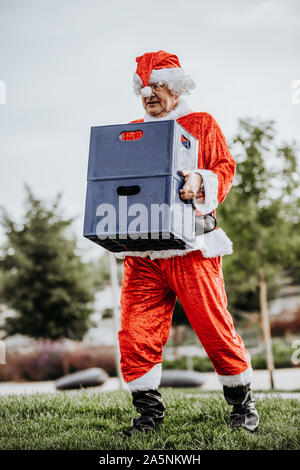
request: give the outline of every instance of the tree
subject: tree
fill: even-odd
[[[26,210],[22,224],[18,224],[12,220],[6,211],[2,208],[2,223],[6,236],[6,241],[2,247],[0,259],[0,268],[2,272],[2,284],[0,288],[0,300],[16,312],[16,316],[7,319],[4,326],[7,336],[18,333],[36,338],[43,338],[56,339],[63,337],[74,339],[81,339],[88,329],[90,325],[89,317],[92,312],[93,295],[89,284],[89,278],[85,264],[81,260],[75,238],[72,234],[68,232],[73,219],[63,219],[58,210],[61,197],[60,193],[51,207],[47,209],[46,204],[34,197],[29,187],[26,185]]]
[[[90,262],[88,267],[92,281],[92,285],[95,292],[102,290],[105,286],[110,285],[110,271],[109,256],[109,252],[106,250],[102,256],[97,259]],[[117,262],[118,278],[120,284],[122,280],[123,270],[123,259],[116,259]]]
[[[236,312],[259,310],[259,274],[262,270],[268,285],[268,295],[270,299],[275,297],[282,276],[289,275],[295,280],[300,278],[300,200],[296,190],[299,185],[299,175],[297,165],[297,144],[278,144],[275,139],[276,135],[273,121],[255,122],[251,119],[239,120],[239,131],[233,140],[231,150],[237,162],[236,174],[233,186],[225,201],[218,207],[218,223],[234,242],[234,253],[222,259],[230,309]]]

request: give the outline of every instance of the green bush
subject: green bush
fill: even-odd
[[[275,368],[287,368],[293,366],[291,359],[292,353],[293,355],[293,350],[291,346],[284,341],[279,339],[274,339],[272,343],[272,348]],[[255,369],[267,369],[266,356],[265,352],[252,356],[252,367]]]
[[[91,347],[81,344],[72,350],[68,350],[64,343],[57,341],[43,340],[33,348],[27,351],[18,351],[8,352],[6,356],[6,364],[0,367],[0,381],[24,381],[22,380],[34,381],[55,380],[63,375],[94,367],[98,367],[104,369],[111,377],[116,375],[114,347],[110,346]]]
[[[199,357],[194,357],[193,360],[193,367],[195,371],[204,372],[209,372],[214,371],[214,369],[210,360],[208,357],[201,358]],[[172,361],[168,360],[164,360],[163,364],[163,368],[166,369],[174,369],[183,370],[187,369],[187,361],[186,357],[182,357]]]
[[[294,351],[290,345],[281,339],[274,339],[272,343],[272,347],[274,360],[275,369],[293,367],[291,357]],[[207,357],[194,357],[193,360],[194,370],[201,372],[209,372],[214,371],[214,369],[209,358]],[[182,357],[171,361],[163,361],[163,369],[177,369],[182,370],[187,369],[187,361],[186,357]],[[253,369],[265,369],[267,368],[265,351],[261,353],[253,355],[251,355],[251,360]]]

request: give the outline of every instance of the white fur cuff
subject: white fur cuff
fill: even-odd
[[[243,372],[239,374],[235,375],[224,376],[217,374],[219,380],[222,386],[233,387],[235,387],[243,385],[250,383],[253,376],[253,372],[252,368],[248,368]]]
[[[161,379],[162,364],[158,363],[152,367],[152,369],[140,377],[131,381],[127,383],[128,387],[131,392],[134,391],[151,390],[156,389],[159,387]]]
[[[204,215],[210,213],[217,208],[218,204],[218,178],[216,174],[209,170],[201,169],[195,169],[194,172],[202,176],[204,187],[205,195],[205,199],[204,204],[199,203],[197,197],[193,198],[193,202],[197,210]]]

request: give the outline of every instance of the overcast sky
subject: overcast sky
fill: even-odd
[[[195,111],[207,111],[216,118],[228,141],[237,129],[237,118],[246,116],[276,120],[279,139],[300,141],[300,105],[292,104],[292,82],[300,79],[300,2],[296,0],[151,0],[144,2],[134,0],[0,0],[0,79],[6,84],[6,104],[0,104],[0,201],[18,221],[23,213],[24,182],[28,183],[38,197],[52,201],[60,190],[63,194],[62,205],[66,216],[77,216],[74,228],[80,240],[80,245],[92,254],[100,253],[101,249],[82,237],[90,126],[124,123],[144,115],[139,99],[132,93],[132,76],[135,70],[135,58],[143,53],[161,49],[177,54],[185,71],[193,77],[197,87],[186,99]]]

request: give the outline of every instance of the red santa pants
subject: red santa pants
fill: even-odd
[[[121,328],[119,332],[119,341],[121,357],[121,369],[125,382],[135,381],[146,374],[156,365],[162,363],[162,350],[169,336],[173,310],[178,296],[190,323],[207,353],[219,377],[224,377],[223,384],[235,386],[249,382],[248,377],[251,370],[250,357],[240,337],[235,330],[231,316],[227,308],[227,300],[222,271],[222,257],[204,258],[201,251],[197,250],[182,256],[177,256],[165,259],[154,259],[130,256],[126,257],[124,261],[124,274],[122,282],[121,301]],[[246,371],[244,382],[240,379]]]

